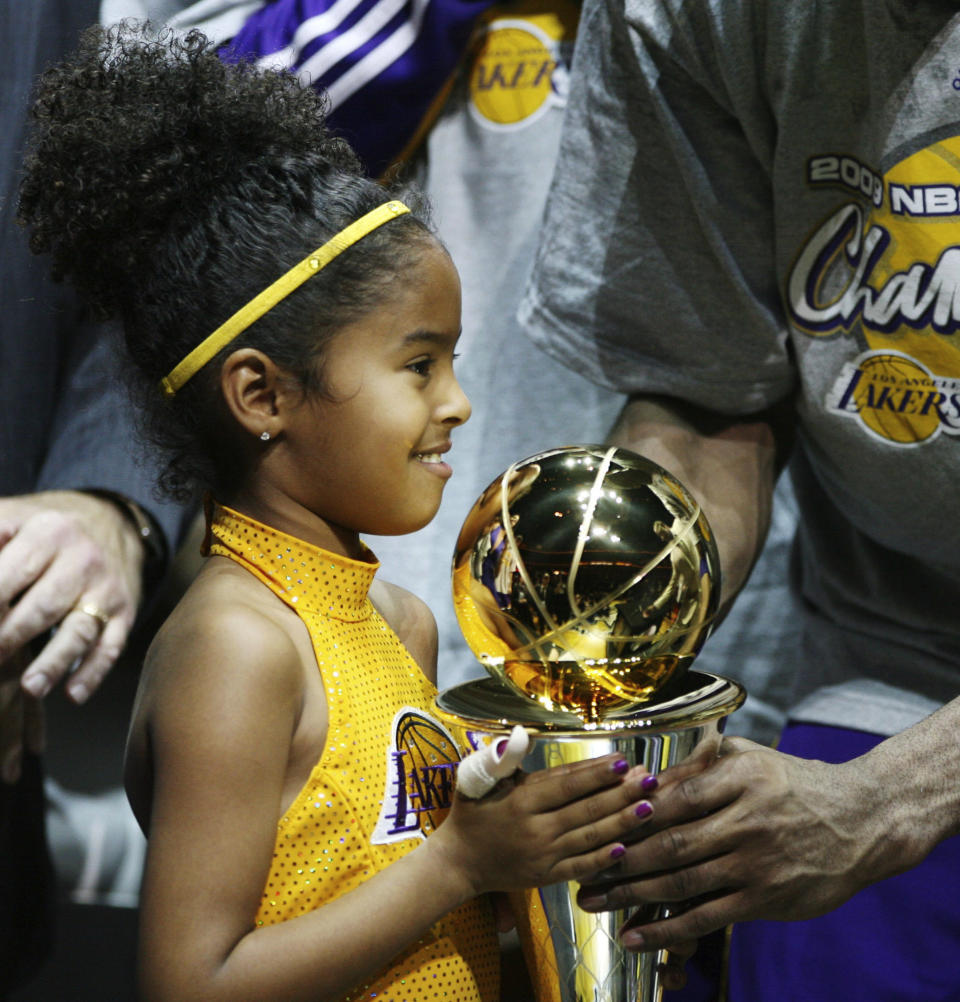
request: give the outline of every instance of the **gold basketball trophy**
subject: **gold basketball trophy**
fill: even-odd
[[[653,775],[705,749],[717,750],[725,718],[744,702],[744,689],[728,680],[689,669],[708,634],[718,605],[719,565],[712,533],[697,503],[669,472],[628,450],[600,446],[556,448],[514,464],[485,490],[465,520],[454,555],[453,588],[456,611],[465,640],[491,676],[448,689],[437,696],[437,711],[467,753],[506,737],[519,723],[531,739],[523,767],[528,771],[619,752],[631,765],[643,764]],[[576,905],[576,883],[561,883],[513,897],[518,929],[538,1002],[657,1002],[662,996],[659,974],[664,955],[628,953],[618,942],[618,931],[631,914],[625,910],[590,915]],[[650,920],[667,912],[662,907],[650,913]]]

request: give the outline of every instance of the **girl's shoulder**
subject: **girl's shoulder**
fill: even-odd
[[[253,684],[266,686],[287,685],[300,687],[304,628],[299,618],[264,585],[245,569],[225,558],[210,558],[157,633],[148,651],[145,669],[149,679],[159,686],[179,681],[182,676],[197,682],[201,679],[215,681],[219,675],[229,675],[232,687],[242,683],[248,673]]]
[[[210,558],[155,636],[145,657],[128,736],[125,772],[126,790],[143,828],[149,827],[155,777],[160,774],[192,782],[202,779],[197,763],[203,761],[206,769],[225,774],[254,747],[260,759],[286,763],[304,701],[304,658],[310,655],[309,637],[298,618],[249,572],[223,558]]]
[[[436,621],[429,607],[414,594],[392,583],[375,579],[370,591],[370,599],[430,680],[436,682],[438,635]]]

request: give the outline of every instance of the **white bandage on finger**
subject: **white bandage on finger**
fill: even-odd
[[[471,753],[462,760],[458,767],[456,789],[463,795],[472,799],[478,799],[493,789],[500,780],[512,774],[519,766],[526,754],[529,744],[529,736],[522,726],[516,725],[508,738],[497,738],[485,746]]]

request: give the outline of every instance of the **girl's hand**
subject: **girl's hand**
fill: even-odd
[[[602,758],[525,773],[519,771],[482,799],[473,801],[456,794],[450,815],[425,845],[443,854],[448,865],[463,878],[465,898],[491,891],[508,891],[579,879],[606,869],[626,853],[622,839],[633,833],[653,812],[644,796],[655,788],[657,782],[641,768],[629,770],[626,761],[614,753]]]

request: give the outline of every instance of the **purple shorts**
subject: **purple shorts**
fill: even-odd
[[[728,1002],[960,1002],[960,836],[942,842],[917,868],[869,887],[829,914],[808,921],[741,923],[734,927],[731,943]],[[800,757],[840,763],[861,755],[884,739],[873,734],[817,725],[791,724],[784,731],[778,750]]]

